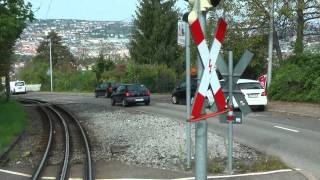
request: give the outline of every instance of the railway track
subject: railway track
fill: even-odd
[[[83,179],[90,180],[94,179],[93,174],[92,162],[91,158],[90,149],[90,145],[86,134],[84,130],[76,116],[62,106],[55,104],[50,103],[43,101],[31,99],[20,99],[21,103],[26,103],[34,105],[38,107],[40,112],[42,115],[44,123],[48,125],[48,130],[47,139],[44,152],[42,158],[32,176],[32,180],[41,179],[41,174],[45,169],[48,163],[48,161],[52,153],[51,152],[54,146],[61,151],[60,154],[63,153],[63,157],[60,166],[59,174],[57,175],[57,179],[63,180],[68,179],[69,172],[71,167],[71,157],[76,151],[80,151],[83,155],[82,161],[83,167]],[[61,144],[64,147],[61,150]]]

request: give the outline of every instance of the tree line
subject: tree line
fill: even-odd
[[[29,62],[21,75],[31,83],[42,82],[46,90],[49,84],[47,75],[49,51],[48,42],[51,38],[54,69],[56,70],[55,81],[58,90],[68,90],[73,89],[88,90],[96,84],[106,81],[123,82],[143,82],[156,91],[168,91],[178,80],[183,79],[185,75],[184,49],[178,46],[176,41],[177,31],[177,20],[183,16],[179,9],[175,7],[176,0],[164,2],[157,0],[139,0],[133,23],[132,36],[129,44],[130,58],[112,60],[101,55],[96,59],[92,71],[83,72],[78,70],[79,63],[70,52],[68,47],[62,45],[61,38],[56,33],[52,32],[47,36],[46,40],[40,44],[36,56]],[[269,0],[241,0],[239,1],[223,1],[215,10],[208,13],[207,20],[207,37],[210,45],[213,38],[217,17],[224,17],[228,23],[228,29],[222,53],[225,54],[227,48],[233,48],[235,63],[239,60],[245,49],[252,51],[255,55],[253,60],[243,77],[255,79],[266,71],[267,44],[269,23],[271,14]],[[304,54],[304,37],[313,35],[304,31],[307,24],[320,17],[320,3],[315,0],[303,0],[287,1],[274,0],[274,24],[273,28],[275,57],[274,67],[280,68],[285,61],[280,48],[280,40],[287,36],[297,35],[294,44],[294,55]],[[18,6],[21,11],[17,11],[11,6],[5,5],[5,1],[0,1],[1,13],[9,11],[0,16],[16,19],[15,24],[8,20],[1,18],[1,26],[7,34],[0,36],[1,45],[1,66],[0,75],[8,74],[12,55],[12,47],[24,28],[27,21],[34,20],[30,4],[24,4],[22,0],[15,0],[14,6]],[[192,42],[192,65],[195,66],[197,53],[196,46]],[[86,88],[80,88],[81,84],[76,81],[86,82]],[[160,85],[169,87],[165,90],[161,89]],[[8,12],[20,12],[13,15]]]

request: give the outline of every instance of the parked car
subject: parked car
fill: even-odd
[[[142,84],[137,84],[124,84],[120,85],[117,89],[111,96],[111,103],[113,106],[117,104],[117,103],[121,103],[124,107],[129,105],[131,104],[144,103],[145,105],[149,105],[150,103],[150,91]]]
[[[257,109],[264,110],[266,105],[267,105],[267,94],[265,90],[258,81],[254,80],[246,79],[239,79],[237,83],[238,84],[240,89],[248,103],[248,105],[252,107],[253,109]],[[173,104],[184,103],[185,103],[186,97],[186,85],[185,81],[181,81],[175,88],[172,93],[171,100]],[[196,83],[197,83],[196,79],[192,79],[191,84],[191,96],[193,99],[195,92],[196,94],[197,87]],[[212,105],[214,102],[214,97],[213,97],[211,92],[207,92],[208,96],[207,98],[211,103],[208,105]],[[239,107],[234,98],[233,103],[235,108]],[[220,83],[223,88],[224,85],[224,80],[220,80]]]
[[[100,83],[102,84],[98,84],[95,89],[95,96],[96,98],[100,96],[106,97],[104,96],[106,96],[107,88],[107,86],[108,88],[107,83]]]
[[[119,86],[121,84],[117,83],[107,83],[107,89],[106,94],[108,95],[106,95],[109,99],[111,97],[112,93],[116,91],[116,90]]]
[[[178,104],[183,103],[185,104],[186,100],[186,81],[182,81],[178,83],[172,92],[171,98],[171,102],[174,104]],[[197,89],[197,79],[191,79],[191,98],[195,96],[194,95]]]
[[[181,82],[177,84],[177,85],[172,92],[171,98],[171,102],[174,104],[186,104],[186,83],[185,81],[181,81]],[[197,88],[197,79],[193,79],[195,78],[191,79],[191,98],[192,100],[196,92]],[[207,95],[208,103],[210,103],[206,105],[211,105],[214,103],[214,99],[211,92],[208,92],[208,97]],[[211,91],[209,88],[208,91]]]
[[[15,94],[22,93],[26,94],[27,93],[26,86],[24,81],[20,81],[19,80],[15,81],[11,81],[10,84],[10,90],[11,94]]]
[[[104,83],[98,84],[96,88],[95,89],[95,97],[97,97],[101,96],[110,98],[112,93],[116,90],[119,85],[119,83],[115,83],[108,82]]]
[[[262,87],[259,81],[247,79],[239,79],[237,83],[246,100],[249,103],[247,104],[253,108],[253,109],[257,109],[264,110],[266,105],[267,105],[268,100],[267,99],[267,94],[266,90]],[[238,105],[234,100],[234,107],[238,107]]]

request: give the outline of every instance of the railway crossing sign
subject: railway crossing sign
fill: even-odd
[[[221,45],[224,40],[225,33],[227,28],[227,23],[221,18],[218,23],[218,25],[213,43],[210,52],[201,27],[200,22],[195,12],[191,12],[189,16],[189,23],[191,26],[191,31],[197,46],[198,51],[200,55],[202,64],[204,68],[204,71],[196,94],[191,116],[192,116],[190,121],[193,122],[201,120],[201,112],[204,102],[206,96],[208,92],[208,88],[212,88],[211,89],[215,98],[215,101],[218,108],[218,112],[224,112],[226,106],[225,97],[220,84],[217,73],[216,74],[216,69],[215,65],[218,58],[219,52],[221,48]],[[202,115],[203,117],[209,115]]]
[[[236,113],[236,119],[234,119],[238,121],[232,122],[237,124],[242,123],[242,115],[246,116],[247,114],[251,112],[251,109],[248,104],[239,87],[237,83],[244,71],[251,61],[253,57],[254,54],[247,50],[246,50],[244,54],[242,56],[235,68],[233,70],[233,78],[232,82],[233,90],[233,101],[236,101],[241,112]],[[216,65],[224,79],[225,79],[225,82],[222,88],[223,88],[223,92],[225,93],[229,92],[229,87],[228,78],[229,74],[228,72],[228,68],[225,62],[221,56],[219,54],[218,60]],[[223,122],[228,122],[226,121],[226,117],[225,115],[221,115],[220,117],[220,121]],[[227,96],[227,100],[231,98]]]

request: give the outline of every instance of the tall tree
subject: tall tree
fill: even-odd
[[[16,41],[19,37],[25,27],[28,20],[30,21],[34,19],[33,17],[33,13],[31,9],[31,3],[24,4],[24,0],[0,0],[0,58],[0,77],[4,75],[6,76],[6,84],[7,100],[9,100],[9,94],[10,90],[9,79],[10,61],[10,57],[13,53],[13,47]]]
[[[176,39],[177,28],[178,12],[174,7],[175,1],[170,1],[163,3],[159,0],[140,0],[138,5],[134,22],[134,26],[132,39],[130,43],[130,53],[132,58],[136,63],[145,64],[166,64],[170,67],[172,67],[177,57],[177,48],[178,50]]]
[[[297,2],[295,3],[291,3],[291,6],[295,7],[296,12],[294,12],[294,14],[296,18],[296,32],[297,38],[295,44],[294,52],[297,54],[302,53],[304,50],[303,40],[305,35],[313,35],[311,34],[305,34],[305,25],[316,19],[320,19],[320,1],[316,0],[297,0]]]
[[[44,41],[42,41],[37,50],[38,55],[38,59],[47,60],[49,59],[49,41],[51,41],[52,55],[52,59],[53,67],[59,70],[76,70],[76,62],[74,57],[69,50],[68,46],[63,45],[61,37],[56,33],[57,32],[51,31],[46,37]]]

